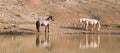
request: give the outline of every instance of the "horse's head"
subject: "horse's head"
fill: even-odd
[[[54,21],[53,16],[49,16],[46,20]]]
[[[82,20],[80,17],[79,22],[82,23],[83,19]]]
[[[80,23],[85,22],[89,19],[84,18],[80,18],[79,21]]]

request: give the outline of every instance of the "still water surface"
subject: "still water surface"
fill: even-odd
[[[79,34],[75,35],[74,33],[74,35],[66,34],[68,35],[60,34],[62,35],[58,34],[60,35],[54,34],[40,34],[42,35],[37,34],[35,35],[0,35],[0,53],[120,53],[120,35],[101,35],[93,34],[95,35],[83,34]]]

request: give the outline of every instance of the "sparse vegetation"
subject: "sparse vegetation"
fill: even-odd
[[[120,17],[119,19],[120,15],[119,16],[120,12],[120,3],[119,3],[120,1],[116,0],[0,0],[0,17],[3,17],[1,18],[0,19],[0,23],[5,24],[13,24],[22,25],[22,24],[26,25],[27,24],[31,24],[29,25],[35,24],[35,21],[39,18],[46,18],[48,14],[49,15],[53,15],[55,19],[55,23],[57,23],[57,25],[62,24],[67,22],[68,23],[74,23],[76,24],[79,18],[90,18],[99,20],[102,25],[102,26],[107,27],[118,27],[120,28],[119,22],[120,24]]]
[[[120,24],[102,24],[102,26],[107,27],[118,27],[119,29],[120,25]]]
[[[120,27],[120,24],[110,24],[114,27]]]
[[[18,13],[16,13],[15,16],[20,17],[22,16]]]
[[[24,18],[19,20],[22,20],[27,21],[27,19],[31,18],[31,16],[27,14],[30,14],[30,11],[37,12],[35,13],[39,15],[37,16],[45,16],[49,13],[50,15],[50,13],[55,16],[58,17],[60,16],[58,15],[62,15],[61,18],[64,14],[64,12],[66,12],[65,14],[69,14],[70,17],[75,15],[78,16],[80,16],[78,15],[84,13],[88,15],[92,18],[97,19],[101,21],[103,22],[101,23],[106,23],[110,24],[110,23],[112,24],[111,20],[114,19],[111,17],[119,17],[120,9],[119,11],[120,7],[120,6],[118,2],[120,2],[120,1],[116,0],[93,0],[95,1],[87,0],[54,0],[50,1],[46,0],[41,0],[40,4],[39,1],[38,4],[33,3],[31,2],[36,2],[38,1],[34,1],[30,0],[29,1],[25,0],[24,1],[20,0],[12,0],[11,2],[7,2],[3,1],[0,5],[2,6],[4,5],[2,4],[6,4],[6,3],[10,5],[5,5],[4,6],[8,6],[8,8],[4,7],[3,9],[9,9],[6,11],[10,11],[10,13],[13,12],[12,14],[17,17],[13,17],[14,18],[17,20],[20,18]],[[120,22],[118,21],[112,21],[118,23]],[[106,21],[105,21],[106,19],[110,19]],[[58,10],[56,11],[53,10]],[[58,19],[60,18],[55,18]],[[10,0],[6,0],[8,1]],[[19,18],[17,19],[15,18]],[[39,9],[41,10],[38,10]],[[62,12],[59,12],[60,11]],[[71,13],[68,13],[69,12]]]

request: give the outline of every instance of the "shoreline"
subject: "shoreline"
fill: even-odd
[[[102,34],[105,35],[103,34],[110,35],[120,35],[120,32],[93,32],[85,31],[81,31],[79,32],[51,32],[48,34]],[[36,31],[28,31],[16,30],[5,30],[1,32],[0,30],[0,35],[27,35],[38,34],[38,32]],[[39,34],[44,34],[44,32],[39,32]]]
[[[61,27],[61,25],[51,25],[50,28],[50,34],[108,34],[119,35],[120,33],[120,28],[112,27],[102,27],[100,31],[85,31],[85,29],[80,27],[75,27],[70,25]],[[0,34],[2,35],[6,34],[7,35],[17,35],[30,34],[38,34],[38,31],[37,33],[36,28],[34,24],[25,24],[23,25],[23,24],[16,27],[12,27],[9,29],[10,28],[6,29],[2,28],[0,30]],[[44,34],[44,27],[41,27],[40,30],[41,32],[39,33]]]

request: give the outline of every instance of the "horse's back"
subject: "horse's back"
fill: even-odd
[[[93,19],[91,20],[95,23],[93,24],[97,24],[99,21],[95,19]]]
[[[91,19],[85,18],[80,18],[80,21],[81,19],[84,23],[95,24],[99,23],[99,21],[95,19]]]

